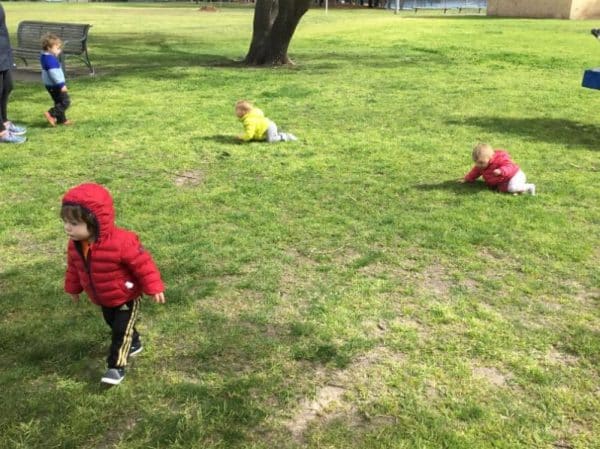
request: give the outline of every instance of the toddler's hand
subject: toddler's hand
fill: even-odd
[[[68,90],[66,86],[66,85],[61,88],[61,92],[68,92]]]
[[[493,172],[494,175],[499,176],[502,174],[501,170],[499,169],[494,169]]]
[[[457,180],[457,182],[463,184],[461,183],[466,183],[466,180],[463,178],[461,178]]]
[[[78,303],[80,298],[79,295],[80,294],[70,294],[71,300],[74,304]]]
[[[157,303],[161,303],[159,304],[165,303],[166,299],[165,301],[164,291],[153,295],[153,300]]]

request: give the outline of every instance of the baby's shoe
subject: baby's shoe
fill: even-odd
[[[51,113],[47,111],[43,113],[45,117],[52,127],[55,127],[57,123],[57,119],[53,116],[50,114]]]
[[[527,189],[527,193],[528,193],[533,196],[537,195],[536,194],[536,188],[535,184],[530,184],[528,188]]]

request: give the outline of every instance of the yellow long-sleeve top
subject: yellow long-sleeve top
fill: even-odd
[[[261,140],[265,140],[267,129],[272,121],[265,117],[263,111],[258,108],[252,108],[249,112],[242,116],[240,119],[244,127],[244,133],[241,137],[242,141]]]

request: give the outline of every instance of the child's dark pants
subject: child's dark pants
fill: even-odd
[[[112,333],[112,340],[109,355],[107,359],[108,368],[122,368],[126,366],[129,353],[132,344],[139,344],[140,337],[135,327],[135,322],[137,318],[141,302],[141,298],[137,298],[122,305],[114,308],[102,307],[103,316],[107,324],[111,327]]]
[[[67,120],[65,113],[71,103],[70,98],[67,92],[62,92],[61,89],[51,88],[47,87],[47,89],[54,102],[54,107],[50,108],[48,112],[55,118],[57,119],[57,123],[60,124],[65,123]]]

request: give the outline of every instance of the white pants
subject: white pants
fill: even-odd
[[[531,184],[526,183],[526,176],[523,171],[519,169],[518,171],[510,180],[507,187],[507,191],[511,193],[520,193],[524,192],[528,190]]]
[[[271,121],[267,129],[266,141],[270,143],[284,141],[294,141],[298,139],[292,134],[278,131],[277,125]]]

